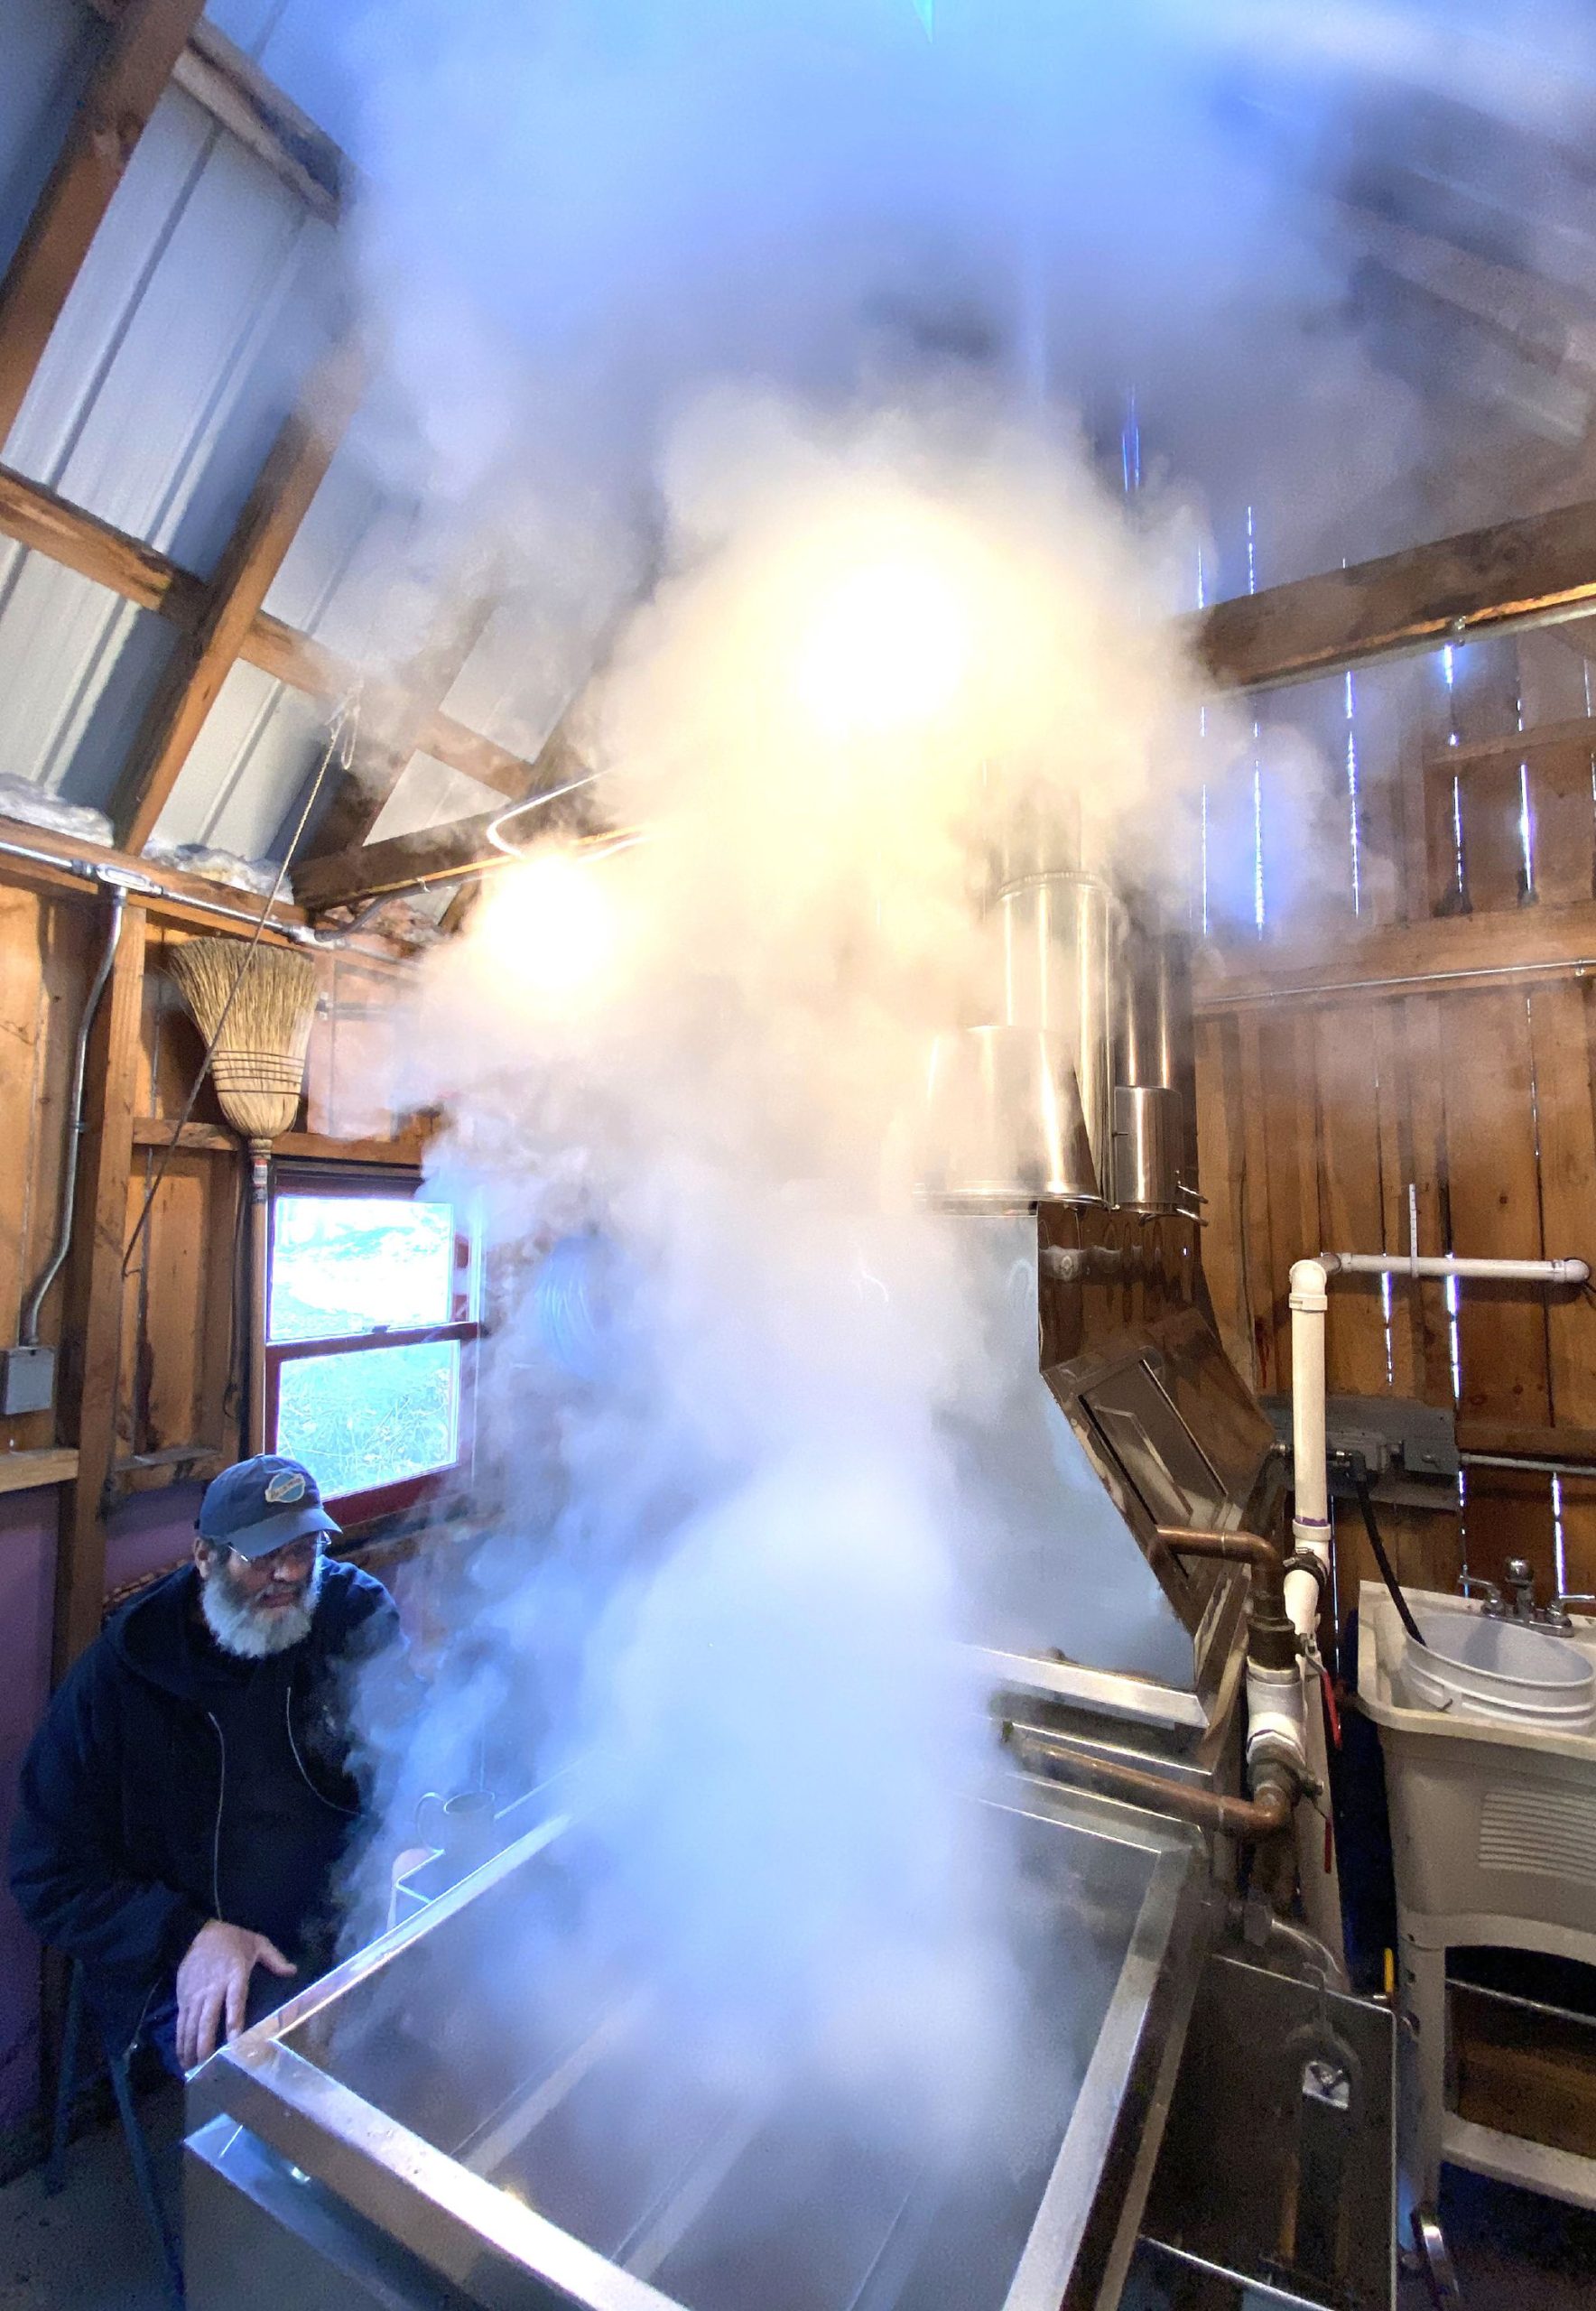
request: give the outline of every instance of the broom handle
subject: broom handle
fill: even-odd
[[[265,1452],[265,1353],[270,1217],[269,1191],[270,1139],[252,1138],[249,1142],[252,1248],[249,1301],[250,1385],[248,1412],[248,1452],[252,1455]]]

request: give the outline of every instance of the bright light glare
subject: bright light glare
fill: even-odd
[[[507,983],[551,1003],[595,992],[615,958],[618,926],[613,893],[605,886],[601,868],[566,850],[548,849],[494,876],[472,925],[473,939],[495,971],[503,973]]]
[[[950,709],[966,676],[972,643],[968,603],[946,573],[906,556],[865,563],[843,577],[828,591],[802,639],[797,673],[800,701],[826,734],[840,738],[879,737],[925,726]]]

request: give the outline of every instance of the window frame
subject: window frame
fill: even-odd
[[[418,1327],[376,1327],[364,1332],[274,1342],[268,1337],[278,1197],[321,1197],[344,1202],[361,1196],[427,1201],[426,1184],[419,1172],[384,1167],[296,1165],[292,1162],[272,1165],[267,1269],[262,1296],[265,1451],[276,1452],[283,1368],[288,1363],[450,1341],[459,1343],[455,1460],[441,1468],[356,1491],[325,1496],[326,1504],[343,1529],[409,1510],[472,1475],[475,1446],[476,1344],[482,1335],[480,1228],[457,1198],[444,1198],[455,1214],[450,1320]]]

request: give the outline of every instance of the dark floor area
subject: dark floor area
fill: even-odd
[[[0,2304],[5,2311],[166,2311],[165,2295],[117,2128],[100,2124],[71,2147],[66,2190],[55,2199],[46,2198],[38,2169],[0,2189]],[[1463,2311],[1591,2311],[1596,2303],[1596,2216],[1448,2168],[1443,2193],[1443,2223],[1463,2288]],[[166,2084],[144,2097],[141,2109],[170,2204],[175,2205],[179,2187],[182,2099],[177,2087]],[[1400,2289],[1400,2311],[1424,2311],[1431,2298],[1422,2281],[1408,2279]]]

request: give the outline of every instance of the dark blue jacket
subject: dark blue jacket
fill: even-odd
[[[187,1566],[133,1601],[82,1656],[55,1694],[23,1764],[11,1852],[11,1891],[41,1939],[84,1963],[88,1991],[111,2043],[129,2043],[153,1993],[166,1983],[197,1930],[219,1910],[216,1876],[227,1777],[226,1744],[198,1673],[190,1627],[198,1610],[199,1575]],[[348,1675],[357,1662],[398,1638],[397,1614],[383,1585],[357,1568],[329,1560],[309,1634],[288,1654],[285,1708],[293,1759],[316,1795],[356,1822],[362,1795],[351,1768],[347,1704]]]

